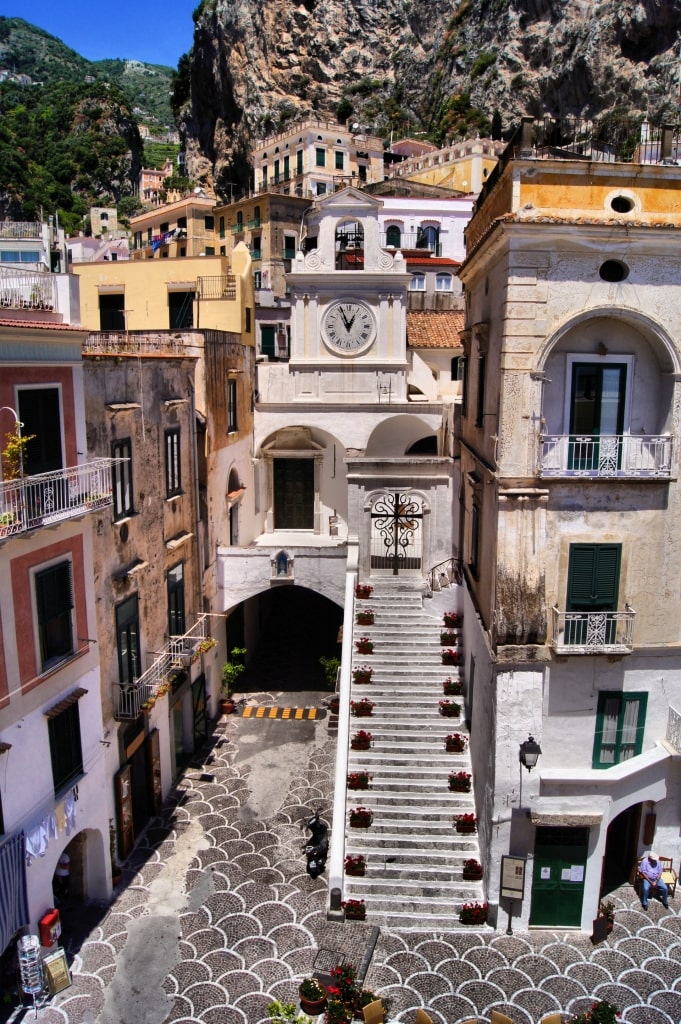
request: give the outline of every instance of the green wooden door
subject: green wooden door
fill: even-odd
[[[530,925],[548,927],[577,927],[581,925],[584,884],[588,846],[588,829],[564,827],[538,827],[536,832],[530,918]]]
[[[314,459],[274,459],[273,473],[274,479],[274,529],[289,529],[312,530],[314,526]]]
[[[571,544],[569,551],[569,562],[566,611],[590,613],[617,611],[621,554],[621,544]],[[566,627],[566,641],[572,644],[584,644],[587,640],[588,625],[586,618],[582,621],[572,619]],[[602,642],[613,644],[616,640],[617,624],[615,619],[604,617]]]

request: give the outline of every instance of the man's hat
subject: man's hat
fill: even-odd
[[[648,859],[651,860],[656,861],[658,860],[658,856],[656,852],[652,851],[650,851],[648,855]]]

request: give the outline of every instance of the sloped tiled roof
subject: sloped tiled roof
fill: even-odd
[[[28,320],[0,317],[0,327],[6,328],[27,329],[33,330],[38,329],[49,331],[72,332],[85,334],[90,333],[90,329],[85,327],[64,323],[60,323],[52,321],[38,320],[34,321]]]
[[[464,313],[460,310],[407,310],[407,343],[409,348],[442,348],[451,349],[461,345],[459,333],[464,327]]]
[[[457,268],[461,265],[460,261],[455,260],[447,257],[440,257],[430,256],[426,254],[416,254],[411,250],[403,254],[408,267],[415,265],[426,268],[430,266],[440,268],[444,267],[451,268]]]

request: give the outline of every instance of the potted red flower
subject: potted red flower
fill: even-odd
[[[366,626],[373,625],[375,621],[375,614],[373,610],[369,609],[359,610],[356,616],[356,624]]]
[[[475,815],[471,813],[462,813],[454,816],[453,820],[457,833],[464,834],[474,834],[477,830],[477,819]]]
[[[361,806],[356,808],[351,809],[349,813],[349,823],[351,827],[360,828],[369,828],[373,820],[373,811]]]
[[[356,598],[361,599],[369,599],[373,590],[373,586],[366,584],[358,583],[355,587],[355,594]]]
[[[463,904],[459,912],[459,920],[462,924],[475,925],[481,925],[487,923],[488,907],[487,903],[472,902]]]
[[[352,715],[358,717],[367,717],[372,715],[375,703],[366,698],[364,698],[358,701],[350,701],[350,710]]]
[[[351,739],[351,749],[356,750],[366,750],[370,749],[373,739],[373,735],[369,732],[365,730],[359,730]]]
[[[453,733],[455,734],[450,734],[445,737],[445,748],[447,752],[463,753],[466,749],[467,743],[467,738],[463,735],[459,733]]]
[[[368,772],[361,770],[354,772],[347,773],[347,788],[353,790],[364,790],[368,789],[372,777]]]
[[[366,666],[359,666],[353,670],[353,681],[357,684],[370,684],[373,673],[373,669]]]
[[[445,627],[450,628],[457,628],[462,625],[463,615],[455,612],[445,612],[443,618]]]
[[[448,783],[450,791],[461,792],[470,792],[471,788],[471,775],[464,771],[450,773],[449,776]]]
[[[450,630],[443,630],[440,635],[440,645],[455,645],[458,641],[458,637],[456,633]]]
[[[460,679],[452,679],[452,677],[448,677],[442,682],[444,695],[451,696],[461,695],[462,691],[462,683]]]
[[[363,636],[354,642],[358,654],[369,654],[373,653],[374,645],[372,640],[367,636]]]
[[[445,717],[459,717],[461,709],[461,705],[453,701],[442,699],[439,703],[440,714]]]
[[[483,876],[483,869],[481,864],[474,858],[464,860],[463,865],[463,879],[474,881],[481,880]]]
[[[347,855],[345,858],[344,864],[345,874],[352,876],[365,876],[366,872],[366,860],[363,854],[356,855]]]
[[[462,655],[460,651],[449,648],[446,648],[441,651],[442,664],[447,665],[458,665],[462,664]]]
[[[366,910],[365,901],[361,899],[351,899],[342,902],[341,905],[345,912],[346,919],[351,920],[365,920],[366,916]]]

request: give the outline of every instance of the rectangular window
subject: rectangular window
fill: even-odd
[[[253,236],[252,245],[252,259],[257,260],[261,259],[262,255],[261,250],[261,236]]]
[[[129,438],[112,443],[111,449],[112,459],[126,459],[127,461],[114,464],[112,468],[113,510],[115,520],[131,515],[134,511],[133,498],[132,475],[131,442]]]
[[[467,417],[468,399],[469,364],[469,360],[465,356],[461,358],[461,365],[462,395],[462,416]]]
[[[214,216],[210,215],[206,215],[204,218],[204,229],[207,231],[214,231]]]
[[[177,228],[186,231],[187,227],[187,216],[182,216],[177,219]]]
[[[184,592],[183,563],[180,563],[168,571],[167,579],[168,625],[168,636],[182,636],[185,632],[185,609]]]
[[[162,222],[159,227],[159,234],[163,235],[169,232],[169,222]]]
[[[118,660],[119,670],[119,681],[121,685],[131,685],[141,674],[139,635],[139,618],[138,595],[134,594],[117,606],[115,611]]]
[[[299,175],[303,173],[303,151],[299,150],[296,154],[296,173]]]
[[[358,177],[361,182],[367,182],[367,166],[360,164],[358,167]]]
[[[484,426],[485,397],[486,357],[483,355],[478,356],[478,373],[477,388],[476,411],[476,418],[475,422],[476,426],[480,427]]]
[[[195,293],[191,292],[172,291],[168,293],[169,319],[169,329],[186,330],[193,328],[193,313]]]
[[[315,150],[315,163],[317,167],[324,167],[326,159],[326,149],[318,146]]]
[[[236,432],[238,428],[237,423],[237,380],[230,377],[227,381],[227,429],[228,433]]]
[[[262,186],[264,189],[267,185],[268,179],[268,169],[265,164],[262,168]]]
[[[284,238],[284,259],[295,259],[296,251],[296,240],[295,236],[285,235]]]
[[[76,700],[61,713],[48,718],[48,729],[54,790],[56,794],[75,781],[83,772],[79,711],[79,702]]]
[[[118,294],[99,294],[99,309],[100,331],[125,331],[124,293]]]
[[[262,271],[253,271],[254,288],[256,291],[262,289]]]
[[[251,333],[252,327],[252,312],[250,307],[245,307],[245,333]]]
[[[471,544],[469,564],[471,571],[476,578],[478,578],[479,572],[480,531],[480,509],[477,503],[473,502],[471,513]]]
[[[272,358],[275,356],[275,342],[276,328],[272,325],[261,325],[261,352],[262,354]]]
[[[644,693],[603,692],[599,694],[592,766],[594,769],[605,768],[618,764],[640,754],[642,749],[648,694]]]
[[[219,219],[219,236],[221,239],[225,237],[225,219],[223,215]]]
[[[204,250],[206,256],[211,256],[215,254],[215,247],[213,246],[206,245]]]
[[[599,616],[590,620],[591,614],[617,610],[621,556],[621,544],[570,544],[569,555],[566,612],[584,612],[583,617],[570,616],[566,622],[564,641],[567,645],[585,645],[597,632],[600,645],[614,644],[617,639],[617,621],[607,615],[601,623]]]
[[[316,195],[324,195],[326,192],[326,184],[322,182],[318,182],[316,186]]]
[[[180,428],[172,428],[164,432],[165,449],[166,498],[172,497],[181,494],[181,468],[180,445]]]
[[[569,418],[569,469],[587,470],[599,467],[602,445],[610,457],[612,442],[607,447],[600,439],[620,436],[624,429],[627,377],[627,363],[616,363],[572,362],[572,373]],[[622,446],[618,446],[618,464]]]
[[[49,669],[52,665],[74,653],[72,618],[73,600],[72,569],[70,561],[63,561],[44,570],[35,573],[35,589],[41,662],[43,671]]]
[[[274,160],[273,169],[273,179],[275,184],[279,182],[280,170],[280,163],[278,159]]]
[[[283,173],[284,181],[288,181],[290,177],[290,157],[286,154],[283,159]]]
[[[340,151],[335,151],[335,169],[339,170],[343,170],[344,166],[344,153]]]

